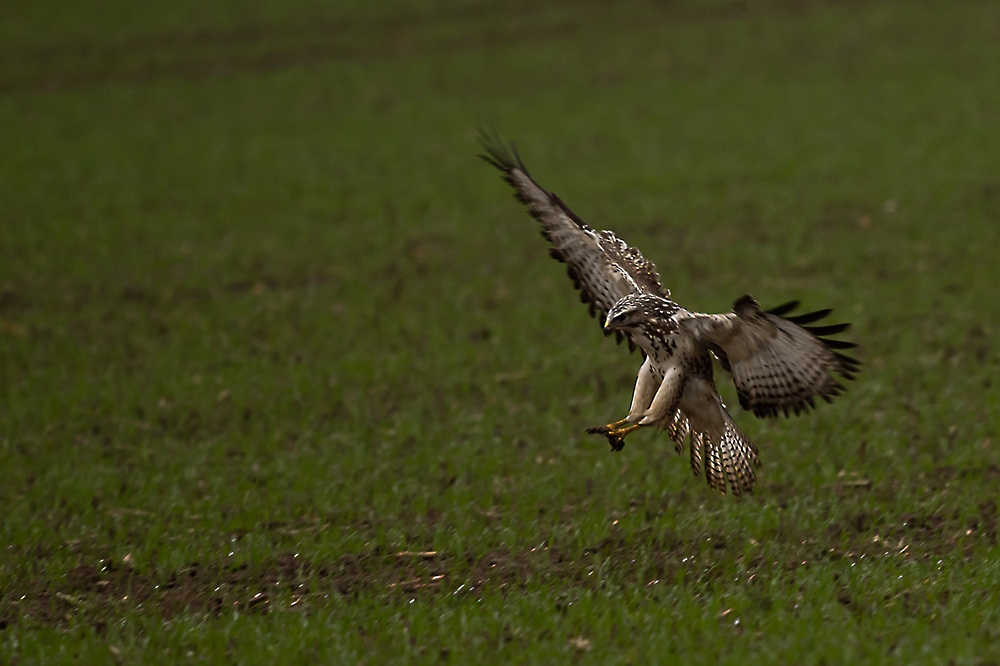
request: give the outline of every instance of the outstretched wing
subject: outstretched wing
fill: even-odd
[[[852,343],[823,337],[841,332],[850,325],[804,326],[828,316],[830,309],[789,317],[784,317],[798,306],[798,302],[792,302],[766,312],[748,294],[736,302],[732,313],[724,315],[692,314],[678,322],[681,328],[693,334],[699,342],[716,354],[725,369],[732,373],[741,406],[760,417],[801,412],[815,406],[814,398],[819,397],[829,402],[846,389],[834,375],[851,380],[860,369],[860,362],[838,351],[857,346]]]
[[[644,258],[638,249],[629,246],[609,231],[595,231],[575,214],[554,194],[544,189],[533,180],[512,143],[509,149],[499,139],[480,130],[480,142],[486,153],[479,156],[503,173],[505,179],[516,191],[515,198],[527,205],[529,212],[542,224],[542,234],[551,244],[550,255],[567,265],[567,271],[575,286],[581,293],[581,301],[589,305],[591,316],[599,316],[602,324],[612,306],[624,296],[634,293],[649,293],[667,298],[670,294],[661,286],[655,266]],[[635,346],[630,337],[629,342],[630,350]],[[620,343],[623,333],[616,332]]]

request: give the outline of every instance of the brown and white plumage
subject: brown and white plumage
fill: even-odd
[[[536,184],[511,143],[510,150],[496,138],[481,132],[481,143],[487,154],[479,156],[504,173],[504,179],[515,189],[516,197],[542,225],[542,234],[551,244],[550,255],[567,265],[567,271],[593,316],[599,316],[606,335],[612,333],[643,350],[645,358],[639,372],[629,413],[622,421],[587,430],[607,436],[614,451],[623,448],[625,435],[641,427],[655,426],[666,429],[680,454],[689,442],[692,468],[697,476],[703,472],[710,487],[725,493],[727,487],[736,495],[752,491],[760,465],[757,449],[726,411],[713,381],[713,355],[732,375],[742,407],[761,417],[801,412],[813,407],[816,396],[828,401],[845,389],[834,376],[852,379],[861,364],[837,350],[853,347],[852,343],[824,338],[847,329],[847,325],[805,326],[826,317],[828,310],[787,317],[799,304],[795,301],[765,312],[749,294],[739,299],[729,314],[712,315],[690,312],[676,304],[662,286],[655,265],[609,231],[597,231],[588,226],[555,195]]]

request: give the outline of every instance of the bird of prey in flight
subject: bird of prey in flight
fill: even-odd
[[[631,350],[638,346],[644,354],[628,415],[614,423],[589,428],[587,432],[607,436],[613,450],[622,450],[625,436],[638,429],[653,426],[666,430],[679,455],[688,441],[691,466],[696,476],[704,472],[708,486],[725,494],[727,487],[736,497],[752,491],[760,465],[757,449],[726,410],[713,380],[713,356],[732,377],[742,408],[764,418],[809,410],[818,396],[828,402],[845,389],[835,376],[852,380],[861,363],[841,352],[855,344],[826,337],[844,331],[849,324],[808,326],[828,316],[830,310],[791,315],[800,303],[794,301],[766,311],[748,294],[736,300],[731,313],[711,315],[688,311],[672,300],[652,262],[609,231],[594,230],[568,208],[559,197],[540,186],[525,167],[513,142],[508,149],[497,137],[480,130],[483,159],[502,172],[504,180],[514,188],[516,197],[540,223],[543,237],[551,244],[549,255],[567,265],[567,272],[593,316],[597,315],[605,333],[627,340]]]

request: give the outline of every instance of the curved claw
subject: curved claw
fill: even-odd
[[[628,423],[628,417],[625,418],[610,424],[594,426],[587,429],[586,432],[590,434],[607,434],[610,432],[620,429]]]
[[[621,427],[620,426],[627,421],[625,420],[616,423],[602,426],[594,426],[587,429],[587,433],[604,435],[608,438],[612,451],[616,452],[622,450],[624,446],[624,436],[643,426],[637,424]]]
[[[610,444],[611,448],[613,452],[617,452],[621,451],[624,447],[624,438],[609,432],[606,435]]]

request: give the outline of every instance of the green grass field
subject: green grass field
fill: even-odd
[[[1000,547],[996,544],[1000,474],[1000,78],[1000,5],[994,2],[746,2],[598,3],[461,0],[367,3],[174,3],[160,7],[17,2],[0,13],[0,662],[237,663],[579,663],[994,664],[1000,662]],[[721,313],[746,291],[770,307],[795,298],[849,322],[866,368],[845,396],[805,417],[765,422],[733,409],[765,463],[754,495],[739,501],[710,492],[662,433],[636,433],[619,454],[583,429],[625,415],[640,358],[602,336],[528,217],[493,170],[475,158],[477,124],[515,140],[534,176],[595,227],[612,229],[657,263],[663,282],[685,308]],[[726,403],[736,405],[733,387],[720,375]]]

